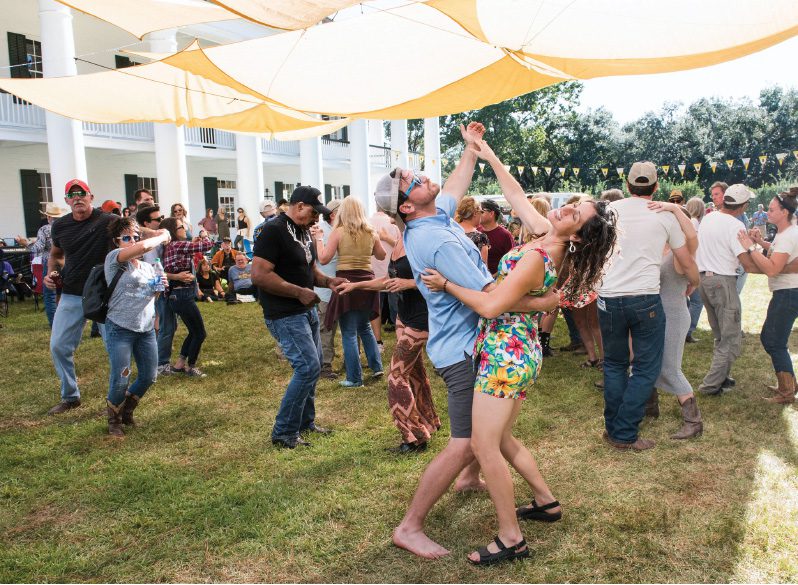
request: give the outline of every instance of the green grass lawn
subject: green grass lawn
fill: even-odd
[[[209,335],[199,360],[207,379],[163,378],[149,391],[136,414],[141,426],[122,441],[109,439],[102,413],[109,365],[101,342],[86,335],[76,357],[84,407],[53,419],[45,414],[58,399],[58,382],[49,357],[47,320],[28,303],[13,304],[0,332],[0,582],[283,581],[320,582],[786,582],[798,580],[798,411],[762,402],[763,383],[775,379],[757,336],[769,297],[764,277],[751,276],[744,293],[744,353],[735,366],[736,390],[719,398],[699,397],[705,421],[704,437],[683,443],[667,439],[681,424],[675,399],[663,394],[661,418],[644,424],[643,435],[658,440],[658,447],[640,454],[613,451],[602,442],[602,395],[592,387],[599,373],[578,368],[581,356],[562,355],[547,361],[518,421],[517,434],[532,450],[564,511],[563,521],[548,526],[529,522],[522,527],[534,553],[527,561],[491,568],[470,567],[465,553],[490,541],[497,528],[488,494],[446,494],[430,515],[427,532],[453,553],[438,561],[422,560],[392,546],[389,534],[402,517],[425,465],[448,441],[445,390],[439,378],[432,376],[436,404],[444,424],[425,454],[399,457],[384,450],[400,441],[388,415],[385,382],[358,389],[342,389],[328,380],[318,385],[318,422],[337,431],[331,437],[312,437],[312,449],[275,450],[268,439],[275,413],[292,370],[277,359],[257,305],[201,305]],[[704,321],[699,344],[687,345],[684,370],[696,387],[706,371],[713,347]],[[553,346],[566,343],[565,326],[557,325]],[[518,502],[528,499],[529,491],[518,481]],[[394,338],[387,335],[386,356],[390,355]]]

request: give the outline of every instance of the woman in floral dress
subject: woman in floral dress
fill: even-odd
[[[549,229],[540,231],[542,216],[527,202],[522,188],[512,177],[486,143],[480,141],[478,155],[492,166],[507,200],[513,206],[522,222],[533,233],[547,232],[543,237],[511,250],[501,259],[495,288],[485,292],[463,288],[429,268],[423,279],[431,291],[446,291],[481,315],[474,356],[478,366],[472,413],[472,448],[485,476],[489,492],[496,508],[499,524],[498,535],[489,545],[469,555],[469,560],[476,564],[489,564],[528,556],[528,550],[517,519],[555,521],[561,517],[561,509],[542,477],[532,454],[512,433],[512,427],[520,411],[521,402],[537,377],[542,360],[536,314],[507,312],[526,295],[553,294],[557,266],[572,275],[566,286],[566,295],[575,296],[580,291],[594,289],[615,244],[616,236],[615,220],[605,202],[589,201],[553,210],[548,214]],[[534,497],[531,504],[516,509],[512,482],[507,461],[521,474],[531,487]]]

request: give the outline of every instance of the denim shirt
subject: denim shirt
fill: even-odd
[[[480,252],[458,224],[452,220],[457,204],[455,199],[442,193],[437,200],[437,215],[415,219],[408,222],[403,237],[407,255],[418,288],[428,304],[429,314],[429,338],[427,344],[427,353],[435,367],[440,368],[452,365],[464,360],[464,353],[472,355],[477,332],[478,316],[475,312],[448,293],[431,293],[419,276],[427,268],[434,268],[452,282],[469,289],[481,290],[494,280],[482,260]]]

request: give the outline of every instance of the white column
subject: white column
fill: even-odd
[[[424,121],[424,173],[434,182],[440,184],[441,180],[440,141],[439,118],[435,117],[433,118],[426,118]]]
[[[236,182],[238,205],[244,208],[253,223],[252,228],[261,223],[262,219],[259,213],[259,204],[264,198],[263,158],[261,138],[254,136],[236,133],[236,171],[237,175]]]
[[[367,120],[359,119],[352,122],[349,126],[351,172],[351,194],[358,198],[364,205],[368,218],[376,211],[370,177],[368,131]]]
[[[410,167],[409,163],[408,144],[408,127],[407,120],[394,120],[390,121],[391,135],[392,167],[399,167],[406,169]]]
[[[48,111],[46,115],[46,122],[50,171],[54,194],[60,194],[66,183],[75,177],[88,182],[82,122],[66,118]],[[73,76],[77,74],[71,9],[52,0],[39,0],[39,9],[43,62],[43,72],[45,77]]]
[[[189,196],[185,149],[185,139],[184,128],[171,124],[153,123],[154,130],[156,165],[156,171],[158,182],[158,197],[161,208],[167,210],[173,203],[179,203],[186,209],[194,225],[205,215],[205,208],[191,209]],[[149,44],[149,50],[156,53],[173,53],[177,51],[176,31],[172,30],[166,30],[148,34],[144,37]]]
[[[322,149],[321,136],[300,141],[300,184],[318,188],[324,196],[324,182],[322,156]]]

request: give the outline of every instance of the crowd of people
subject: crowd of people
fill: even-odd
[[[423,451],[442,424],[434,403],[424,350],[447,389],[450,440],[424,470],[411,504],[393,535],[394,544],[422,557],[437,558],[449,552],[424,534],[424,523],[431,509],[454,482],[456,489],[487,489],[495,506],[499,529],[493,541],[468,556],[471,563],[483,565],[529,556],[519,521],[559,521],[563,512],[529,449],[512,432],[524,400],[555,351],[549,343],[556,319],[562,312],[571,340],[558,351],[585,353],[584,367],[603,371],[604,441],[613,449],[643,451],[656,445],[639,434],[644,416],[658,416],[658,389],[676,397],[684,421],[671,437],[679,441],[700,436],[705,429],[696,396],[720,396],[736,384],[730,373],[742,346],[740,291],[747,273],[766,273],[773,294],[760,338],[778,379],[768,400],[781,405],[794,403],[797,383],[786,343],[798,313],[798,186],[782,193],[753,214],[753,226],[744,225],[753,193],[743,185],[712,184],[713,211],[708,214],[702,200],[671,193],[668,202],[653,200],[659,186],[655,164],[643,161],[633,164],[626,178],[627,197],[617,188],[595,197],[581,194],[554,210],[548,194],[526,194],[489,146],[479,122],[461,128],[464,153],[443,187],[409,169],[396,168],[378,181],[373,197],[378,212],[368,219],[362,202],[353,196],[323,204],[319,189],[300,185],[280,207],[264,200],[258,226],[239,208],[234,242],[223,210],[207,210],[193,237],[185,208],[175,203],[166,219],[149,191],[137,191],[135,213],[93,207],[93,196],[85,182],[73,179],[64,190],[70,212],[57,219],[54,208],[31,248],[47,254],[44,284],[52,296],[51,354],[61,385],[61,401],[48,412],[58,415],[81,405],[74,358],[85,323],[80,297],[91,267],[101,263],[110,289],[107,318],[100,328],[109,356],[108,433],[121,438],[142,398],[160,375],[207,376],[197,365],[207,332],[197,302],[254,298],[262,305],[265,325],[293,372],[275,417],[270,439],[277,448],[310,447],[309,434],[333,432],[316,424],[315,389],[322,376],[350,389],[387,378],[388,409],[399,434],[398,454]],[[704,308],[715,340],[710,368],[696,391],[682,371],[682,357]],[[512,213],[510,219],[496,200],[466,197],[478,160],[491,166]],[[396,342],[385,377],[382,342],[383,319],[396,328]],[[525,479],[532,498],[517,508],[509,465]],[[171,357],[178,316],[188,330],[176,360]],[[335,334],[340,329],[344,373],[334,372]],[[251,231],[255,235],[251,260],[241,248]],[[370,372],[365,376],[361,364],[361,349]],[[131,381],[132,359],[139,374]]]

